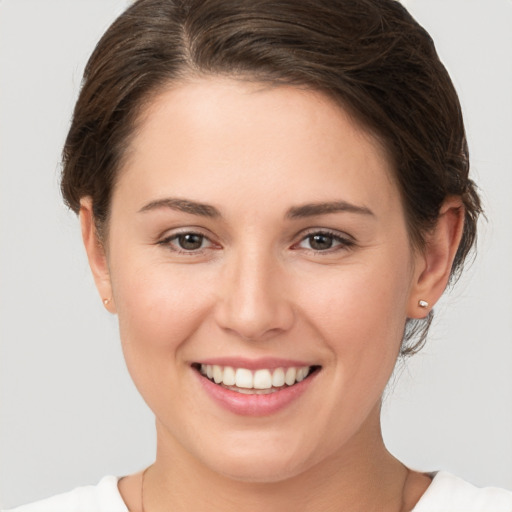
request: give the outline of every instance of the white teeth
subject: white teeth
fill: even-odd
[[[247,369],[241,368],[237,368],[235,375],[235,384],[237,387],[251,389],[249,388],[253,388],[253,375],[251,371]]]
[[[224,375],[222,381],[224,385],[229,386],[234,386],[236,382],[235,371],[232,367],[224,367]]]
[[[297,370],[293,367],[291,367],[286,370],[285,379],[285,383],[290,386],[294,384],[295,383]]]
[[[243,368],[223,367],[219,365],[208,365],[202,364],[200,367],[200,372],[216,383],[230,388],[249,390],[271,391],[284,386],[284,385],[291,386],[305,379],[311,371],[311,366],[299,367],[277,368],[273,370],[267,369],[260,369],[253,371]]]
[[[275,387],[280,387],[284,385],[285,383],[285,374],[283,368],[279,368],[275,370],[274,371],[272,375],[272,386]]]
[[[213,368],[213,376],[214,382],[218,384],[222,382],[223,380],[223,371],[221,367],[217,365],[214,365]]]
[[[297,372],[296,378],[297,382],[301,382],[305,377],[307,374],[308,369],[300,368]]]
[[[253,388],[258,389],[270,389],[272,386],[272,376],[269,370],[263,369],[262,370],[258,370],[254,373]]]

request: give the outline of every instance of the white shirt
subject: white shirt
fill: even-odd
[[[512,492],[502,489],[489,487],[485,488],[478,488],[467,482],[447,472],[441,471],[436,473],[430,486],[421,498],[412,512],[512,512]],[[84,486],[63,494],[4,512],[129,512],[118,490],[118,478],[113,476],[106,476],[95,486]]]

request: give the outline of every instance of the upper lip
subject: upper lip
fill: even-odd
[[[225,367],[228,366],[235,368],[243,368],[251,370],[297,367],[318,366],[313,363],[283,358],[273,358],[269,357],[254,359],[250,359],[239,357],[217,357],[213,358],[202,359],[194,362],[194,364],[203,365],[216,365]]]

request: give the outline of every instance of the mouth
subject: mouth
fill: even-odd
[[[316,365],[310,366],[294,366],[274,368],[270,369],[264,368],[253,370],[247,368],[196,363],[192,363],[192,368],[202,376],[218,386],[241,394],[256,395],[262,395],[275,393],[292,387],[309,378],[315,373],[319,371],[321,367]]]

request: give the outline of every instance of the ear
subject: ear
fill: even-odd
[[[455,256],[462,236],[464,223],[464,207],[459,197],[448,197],[440,208],[439,216],[436,225],[427,236],[424,251],[418,252],[415,262],[415,272],[413,284],[409,300],[408,313],[409,318],[425,318],[445,290],[449,279],[453,261]],[[428,305],[420,303],[424,300]]]
[[[115,305],[112,294],[112,288],[107,258],[103,243],[100,241],[94,221],[92,202],[92,198],[88,196],[81,199],[80,204],[80,212],[79,212],[83,242],[87,253],[89,263],[95,282],[98,291],[106,309],[112,313],[116,312]]]

